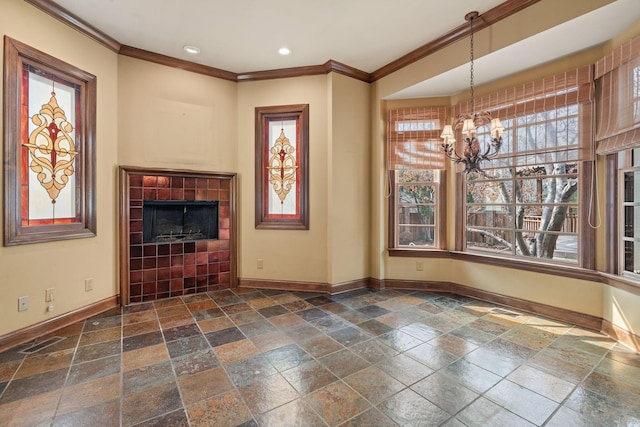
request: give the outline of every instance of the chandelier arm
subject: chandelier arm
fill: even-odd
[[[455,150],[453,146],[447,146],[443,144],[444,151],[446,156],[457,163],[464,161],[463,157],[460,156]]]
[[[488,144],[485,152],[483,156],[483,159],[490,159],[492,156],[489,155],[490,152],[493,147],[493,145],[492,144]],[[496,154],[498,153],[494,153],[494,155]]]
[[[496,157],[499,153],[502,143],[502,138],[501,136],[497,138],[492,138],[491,141],[490,147],[494,148],[494,152],[490,155],[490,159]]]

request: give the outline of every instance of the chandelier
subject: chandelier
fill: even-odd
[[[470,76],[471,114],[456,117],[453,124],[444,126],[441,136],[443,140],[442,148],[444,149],[445,155],[457,164],[461,163],[465,165],[464,173],[481,172],[481,161],[490,160],[498,154],[502,144],[502,136],[504,128],[498,118],[491,118],[490,112],[475,112],[474,89],[474,42],[473,21],[480,15],[475,11],[465,15],[465,20],[470,22]],[[491,139],[489,143],[483,145],[476,139],[477,128],[490,122]],[[464,142],[462,156],[455,149],[456,141],[454,131],[461,129]]]

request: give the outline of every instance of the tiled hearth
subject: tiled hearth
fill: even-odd
[[[228,288],[235,282],[235,263],[234,202],[235,174],[166,171],[122,167],[121,172],[121,246],[121,293],[125,304],[140,302]],[[160,201],[201,201],[218,202],[218,238],[210,240],[184,240],[149,243],[143,242],[143,205],[145,201]]]

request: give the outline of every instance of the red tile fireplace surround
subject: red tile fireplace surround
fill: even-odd
[[[152,169],[121,166],[120,171],[120,210],[119,214],[120,288],[122,305],[236,286],[236,249],[237,245],[235,193],[236,189],[236,175],[229,173],[210,173],[190,171]],[[218,238],[207,240],[179,240],[168,242],[143,243],[143,206],[145,201],[218,202]]]

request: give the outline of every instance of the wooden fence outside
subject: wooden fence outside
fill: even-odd
[[[467,217],[467,228],[484,228],[488,226],[498,228],[504,228],[511,229],[512,225],[508,214],[500,213],[490,213],[485,212],[481,213],[470,213]],[[542,217],[537,215],[530,215],[524,217],[522,229],[531,233],[525,233],[532,237],[540,228]],[[578,217],[574,214],[567,214],[567,215],[559,232],[566,233],[576,233],[578,225]],[[472,242],[486,242],[486,237],[482,233],[476,232],[467,232],[467,241]],[[504,240],[513,241],[507,234],[509,231],[496,230],[491,232]],[[490,217],[489,226],[487,223]]]

